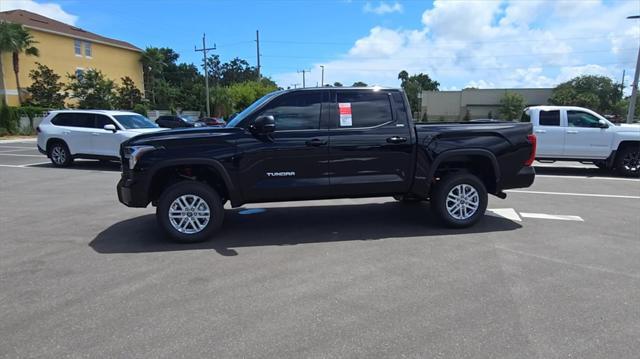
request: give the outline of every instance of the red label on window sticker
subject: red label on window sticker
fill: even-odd
[[[351,103],[339,103],[340,125],[340,126],[347,127],[352,126],[352,118]]]

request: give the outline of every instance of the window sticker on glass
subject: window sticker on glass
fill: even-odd
[[[340,126],[343,127],[348,127],[352,126],[352,118],[351,103],[338,103],[339,107],[340,121]]]

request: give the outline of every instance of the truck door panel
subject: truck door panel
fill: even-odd
[[[361,196],[403,192],[408,190],[412,171],[414,144],[411,125],[402,121],[397,121],[397,114],[393,116],[392,97],[388,92],[373,92],[343,91],[337,90],[334,95],[335,101],[332,105],[333,109],[330,121],[329,175],[333,195]]]

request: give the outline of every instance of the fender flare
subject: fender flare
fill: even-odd
[[[456,156],[479,156],[484,157],[489,159],[491,163],[493,168],[493,172],[495,176],[496,184],[500,181],[501,176],[500,169],[496,156],[491,152],[485,149],[475,148],[470,149],[458,149],[450,150],[443,152],[436,157],[431,166],[429,173],[428,178],[433,178],[440,164],[449,159]]]
[[[212,167],[215,171],[222,179],[226,187],[232,206],[236,207],[242,204],[242,198],[240,193],[234,184],[227,170],[218,160],[206,158],[192,157],[194,158],[184,158],[168,160],[162,162],[157,165],[152,167],[149,169],[148,182],[145,186],[150,189],[150,185],[157,172],[163,169],[176,166],[185,165],[203,165]]]

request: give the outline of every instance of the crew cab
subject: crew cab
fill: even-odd
[[[614,170],[624,176],[640,176],[640,125],[634,124],[615,125],[599,114],[586,108],[567,106],[536,106],[527,108],[523,112],[520,122],[528,122],[533,124],[538,143],[536,158],[542,161],[568,161],[591,162],[600,168]]]
[[[143,133],[157,132],[163,130],[145,117],[136,113],[124,111],[98,110],[59,110],[50,112],[37,127],[37,146],[39,151],[49,157],[53,165],[59,167],[65,167],[71,165],[74,159],[80,158],[89,159],[96,159],[105,161],[114,160],[120,161],[120,144],[126,140]]]
[[[228,200],[233,208],[247,203],[321,199],[392,196],[401,202],[430,201],[434,212],[444,224],[453,227],[466,227],[474,224],[484,215],[489,194],[504,198],[506,189],[531,186],[536,175],[531,165],[534,159],[536,143],[531,124],[515,123],[441,123],[414,125],[405,93],[397,89],[367,88],[308,88],[273,92],[256,101],[221,128],[184,129],[139,136],[122,144],[122,176],[117,186],[119,200],[129,207],[145,207],[150,203],[155,205],[159,225],[173,239],[184,242],[200,241],[211,237],[222,225],[224,214],[223,206]]]

